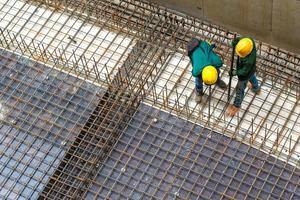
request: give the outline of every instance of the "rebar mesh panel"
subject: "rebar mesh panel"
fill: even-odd
[[[231,51],[230,42],[236,34],[219,27],[141,0],[102,1],[86,0],[6,0],[0,3],[0,46],[54,67],[49,68],[5,51],[1,60],[0,117],[1,149],[1,192],[2,198],[37,198],[37,194],[43,190],[39,199],[78,199],[82,197],[104,199],[260,199],[299,199],[299,169],[292,167],[289,163],[299,168],[299,119],[298,115],[300,95],[299,78],[299,56],[261,42],[257,40],[257,67],[264,94],[259,97],[247,94],[239,116],[232,118],[224,117],[227,108],[226,91],[213,89],[212,112],[216,117],[207,113],[207,100],[198,105],[193,98],[194,83],[189,71],[191,66],[184,50],[191,37],[210,40],[217,44],[216,52],[224,58],[225,68],[222,76],[226,81]],[[157,110],[146,105],[138,106],[143,101],[162,110]],[[92,84],[100,85],[107,89],[103,95],[101,89]],[[23,180],[23,175],[28,176],[30,182]],[[275,155],[286,163],[274,158],[270,154]]]
[[[5,0],[0,2],[0,37],[7,37],[2,39],[0,44],[8,48],[13,49],[23,55],[34,57],[33,59],[42,61],[53,66],[64,68],[66,70],[72,69],[72,71],[82,75],[85,79],[101,81],[105,81],[108,75],[113,76],[116,68],[122,64],[133,44],[132,39],[116,32],[111,32],[104,26],[97,26],[86,19],[77,18],[74,14],[69,14],[50,9],[39,4],[35,5],[21,0]],[[95,70],[95,65],[97,65],[97,69]],[[59,66],[63,63],[64,66]]]
[[[235,140],[197,125],[165,112],[156,109],[142,103],[102,167],[86,199],[173,199],[296,199],[300,199],[300,170],[265,153]]]
[[[47,180],[52,174],[59,163],[59,160],[62,159],[64,150],[46,141],[28,134],[10,126],[5,125],[1,125],[0,132],[0,142],[1,140],[0,149],[1,153],[0,162],[0,172],[1,170],[0,181],[1,185],[0,194],[0,199],[37,199],[39,193],[42,192],[44,186],[47,182]]]
[[[9,52],[1,50],[0,61],[0,136],[1,140],[0,147],[0,168],[1,176],[0,185],[0,197],[4,199],[27,198],[37,198],[38,193],[41,192],[48,179],[58,165],[69,145],[73,142],[74,138],[86,121],[97,103],[102,90],[94,85],[67,74]]]
[[[204,122],[211,121],[207,125],[230,136],[236,135],[245,142],[253,144],[299,167],[300,138],[298,132],[300,125],[300,119],[297,114],[299,110],[300,95],[299,78],[299,56],[257,40],[257,70],[259,81],[262,85],[262,95],[254,95],[248,90],[239,114],[233,118],[225,116],[228,105],[227,92],[213,88],[212,114],[208,117],[208,104],[198,105],[193,98],[194,81],[190,74],[191,65],[184,51],[187,42],[192,37],[209,40],[218,45],[215,50],[223,58],[225,66],[222,78],[227,82],[231,51],[230,42],[237,34],[216,26],[167,9],[163,7],[144,1],[129,0],[115,1],[106,0],[100,1],[82,1],[30,0],[26,4],[19,0],[2,2],[1,20],[3,24],[3,45],[7,48],[28,47],[24,54],[28,55],[28,50],[36,46],[30,42],[32,37],[39,43],[43,43],[42,50],[43,56],[47,59],[51,58],[49,64],[53,64],[54,56],[48,55],[54,48],[66,52],[58,55],[69,61],[76,61],[75,57],[80,57],[84,62],[77,67],[82,70],[86,65],[87,73],[82,74],[84,78],[90,80],[95,77],[102,77],[98,80],[106,82],[108,74],[113,75],[127,57],[121,54],[126,55],[137,40],[143,40],[147,37],[151,37],[151,43],[155,46],[162,46],[169,57],[169,63],[163,66],[156,66],[157,74],[153,80],[147,80],[151,89],[146,97],[149,103],[190,119],[202,118]],[[245,133],[252,132],[251,137],[244,138]],[[237,79],[234,78],[231,91],[233,91]],[[91,73],[90,69],[98,69],[97,73]],[[49,30],[53,35],[43,30]],[[234,91],[230,96],[232,101]],[[99,43],[101,52],[98,56],[99,50]],[[116,52],[118,56],[113,56]],[[92,58],[96,58],[94,63]],[[34,14],[30,15],[34,10]]]

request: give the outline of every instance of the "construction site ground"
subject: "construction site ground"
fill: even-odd
[[[299,57],[276,47],[257,41],[257,74],[262,90],[261,95],[255,95],[248,88],[240,111],[236,117],[228,117],[226,113],[229,103],[233,101],[237,77],[233,78],[229,102],[227,91],[213,86],[210,107],[207,86],[201,102],[196,102],[194,94],[194,79],[191,75],[191,65],[185,51],[186,42],[192,37],[209,40],[217,44],[216,52],[225,60],[220,76],[227,84],[231,51],[230,42],[235,35],[216,26],[207,24],[147,2],[131,0],[90,2],[80,1],[64,1],[59,5],[38,1],[4,0],[0,6],[0,197],[6,199],[187,199],[300,199],[300,110]],[[80,10],[74,5],[81,5]]]

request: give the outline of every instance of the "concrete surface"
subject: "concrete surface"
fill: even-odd
[[[294,0],[285,1],[275,0],[250,0],[246,1],[236,0],[158,0],[150,0],[158,3],[172,9],[183,12],[188,14],[214,23],[226,27],[226,28],[246,35],[250,35],[265,42],[275,45],[293,52],[300,53],[300,11],[300,0]]]

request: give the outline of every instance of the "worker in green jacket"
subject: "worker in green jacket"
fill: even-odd
[[[195,89],[197,101],[199,101],[201,96],[204,94],[203,89],[203,82],[208,85],[217,84],[221,88],[225,89],[227,87],[226,83],[219,78],[220,68],[222,67],[223,63],[221,59],[213,50],[215,47],[215,45],[211,45],[205,41],[201,41],[193,37],[187,44],[187,49],[188,55],[191,61],[192,67],[192,74],[195,78],[195,85],[196,83]]]
[[[245,89],[249,80],[250,84],[249,86],[255,94],[260,94],[260,87],[258,83],[257,79],[255,75],[256,69],[256,49],[254,40],[250,38],[246,37],[238,37],[232,41],[232,45],[234,48],[236,53],[239,57],[239,62],[237,63],[236,70],[230,71],[230,76],[238,76],[238,82],[236,88],[236,94],[235,99],[233,105],[230,105],[227,112],[229,116],[234,116],[239,110],[241,106],[242,102],[244,98]]]

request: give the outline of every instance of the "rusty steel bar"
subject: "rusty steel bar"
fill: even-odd
[[[185,51],[186,43],[193,37],[216,42],[216,51],[224,61],[224,71],[220,76],[227,81],[231,58],[230,41],[238,34],[146,1],[126,0],[115,1],[77,0],[29,0],[25,2],[20,0],[4,0],[0,5],[0,142],[0,167],[1,173],[0,198],[67,199],[255,199],[300,199],[299,188],[299,131],[300,123],[297,111],[299,107],[299,56],[257,40],[257,61],[258,75],[262,88],[263,95],[254,95],[247,91],[240,114],[232,118],[225,116],[228,105],[226,92],[212,85],[210,102],[194,103],[194,81],[190,74],[191,65]],[[285,109],[285,102],[293,105],[284,122],[280,124],[279,113]],[[278,106],[279,101],[284,102]]]

